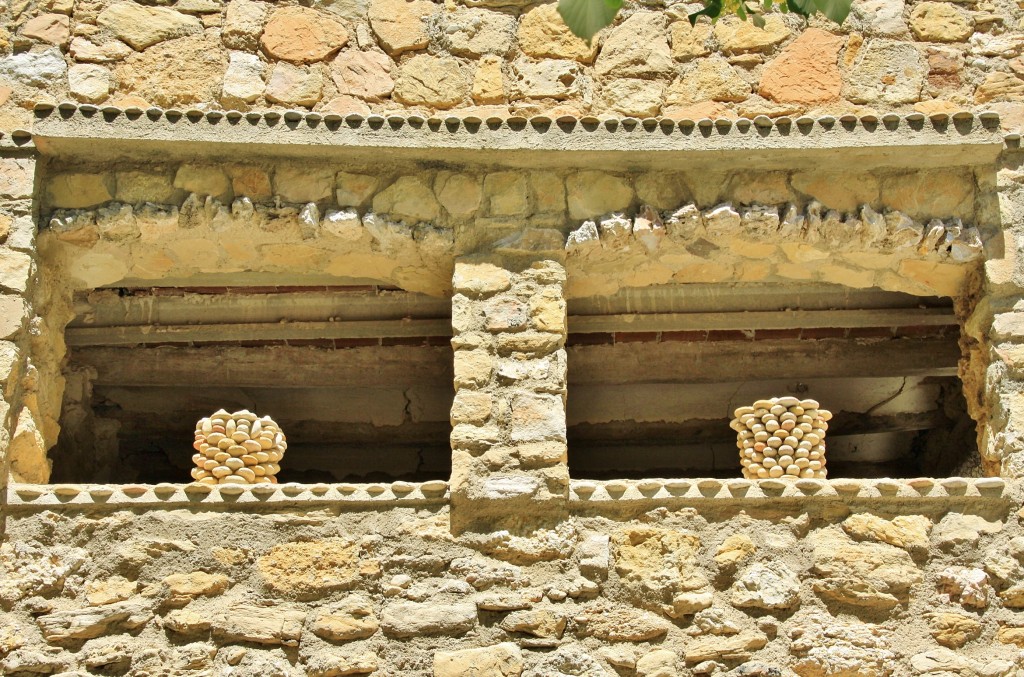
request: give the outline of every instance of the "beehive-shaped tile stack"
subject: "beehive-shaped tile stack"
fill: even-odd
[[[783,478],[826,478],[825,437],[832,414],[827,410],[821,409],[817,401],[809,399],[801,400],[793,396],[760,400],[749,406],[737,408],[730,425],[738,434],[737,440],[744,477],[748,479]]]
[[[285,435],[270,417],[260,417],[246,410],[230,413],[222,409],[209,417],[198,420],[195,432],[194,448],[199,452],[192,457],[196,467],[190,472],[196,482],[211,484],[242,483],[277,483],[276,475],[280,469],[279,463],[287,448]]]

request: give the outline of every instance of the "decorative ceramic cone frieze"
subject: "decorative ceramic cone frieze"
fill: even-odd
[[[196,467],[190,472],[196,482],[211,484],[244,483],[277,483],[276,475],[280,469],[279,463],[287,448],[285,435],[270,417],[260,417],[246,410],[230,413],[222,409],[197,422],[193,446],[197,453],[192,457]]]
[[[818,401],[809,399],[801,400],[795,397],[782,397],[755,401],[754,405],[737,408],[730,426],[737,431],[737,440],[744,477],[748,479],[783,478],[826,478],[825,436],[832,413],[819,407]]]

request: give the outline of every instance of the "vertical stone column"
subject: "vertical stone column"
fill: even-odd
[[[474,522],[514,515],[518,519],[531,516],[556,517],[565,510],[569,481],[566,459],[566,304],[564,298],[565,270],[560,261],[544,259],[510,267],[495,260],[464,260],[456,262],[453,283],[454,384],[456,391],[451,416],[453,524],[470,529]]]

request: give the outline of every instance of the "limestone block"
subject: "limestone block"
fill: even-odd
[[[1024,627],[1017,627],[1009,625],[1001,624],[996,634],[996,640],[1002,644],[1011,644],[1024,649]]]
[[[882,186],[882,202],[891,209],[898,210],[915,219],[954,217],[971,218],[975,195],[974,183],[970,174],[954,171],[933,171],[931,172],[916,172],[911,175],[889,177]]]
[[[71,40],[70,52],[75,61],[85,63],[104,63],[122,60],[133,53],[132,49],[119,40],[113,39],[97,44],[85,37],[77,36]]]
[[[876,105],[913,103],[920,100],[928,66],[915,44],[877,38],[869,41],[859,50],[845,73],[843,95],[852,102]]]
[[[263,76],[265,65],[257,55],[235,51],[230,54],[228,67],[224,79],[220,100],[223,105],[230,108],[244,108],[246,104],[252,104],[263,95],[265,87]]]
[[[338,172],[336,176],[336,186],[335,197],[340,207],[363,207],[377,190],[380,181],[379,177],[373,175],[359,174],[347,172]]]
[[[903,16],[906,5],[904,0],[854,0],[851,9],[851,23],[855,23],[864,34],[869,36],[894,37],[905,37],[908,33],[907,24]]]
[[[4,291],[22,294],[27,291],[33,266],[32,258],[27,254],[10,250],[5,248],[0,248],[0,286]]]
[[[320,225],[323,231],[340,239],[347,242],[355,242],[360,240],[366,232],[357,212],[352,209],[343,209],[339,210],[327,210]]]
[[[482,189],[478,178],[467,174],[459,174],[441,170],[437,175],[434,182],[434,192],[439,203],[450,216],[458,218],[470,217],[479,209],[482,199]]]
[[[35,163],[33,160],[17,158],[2,158],[0,162],[0,196],[15,199],[26,199],[31,197],[33,192]]]
[[[350,641],[369,637],[377,632],[379,625],[370,600],[364,596],[355,595],[346,598],[341,602],[317,613],[312,621],[310,628],[315,635],[331,641]]]
[[[485,175],[483,185],[483,193],[485,209],[485,214],[493,216],[506,216],[523,215],[530,209],[529,198],[529,192],[526,178],[521,171],[505,171],[503,172],[491,172]]]
[[[829,534],[819,535],[814,545],[814,562],[813,571],[820,577],[812,583],[815,591],[824,598],[854,606],[878,609],[890,609],[906,599],[911,586],[922,581],[922,574],[906,551],[886,544],[864,543],[852,543]]]
[[[763,27],[754,26],[752,22],[733,17],[726,17],[714,25],[714,34],[722,50],[727,53],[738,53],[756,51],[765,51],[787,39],[792,32],[779,15],[768,15]]]
[[[373,197],[372,201],[373,211],[377,214],[386,215],[392,218],[412,223],[425,222],[429,223],[438,221],[440,214],[440,207],[426,179],[419,176],[402,176],[391,185]]]
[[[518,393],[512,401],[509,423],[511,427],[511,439],[515,442],[551,441],[566,442],[565,404],[561,396],[530,393]]]
[[[275,645],[298,646],[302,633],[306,614],[304,610],[284,605],[265,605],[233,604],[222,613],[214,615],[211,620],[212,631],[215,637],[224,642],[248,642]]]
[[[61,208],[84,208],[96,206],[112,199],[114,191],[114,176],[110,174],[97,174],[72,172],[55,174],[49,180],[46,187],[46,195],[48,204],[52,207]]]
[[[228,3],[221,35],[224,45],[230,49],[252,52],[257,48],[260,36],[269,6],[267,3],[248,0],[232,0]]]
[[[867,540],[876,541],[919,552],[927,549],[929,545],[929,535],[932,525],[928,518],[920,515],[900,515],[891,520],[887,520],[868,513],[857,513],[843,521],[842,526],[845,532],[856,540]]]
[[[181,573],[169,575],[163,579],[163,583],[172,597],[185,598],[186,603],[193,598],[200,596],[206,596],[210,597],[219,595],[226,591],[230,584],[230,580],[222,574],[210,574],[200,571],[185,574]]]
[[[889,632],[881,627],[868,623],[838,623],[833,617],[820,611],[816,611],[806,616],[797,618],[789,633],[792,640],[791,651],[797,658],[792,670],[802,677],[823,677],[840,674],[859,675],[866,677],[888,677],[897,658],[892,650]]]
[[[670,28],[671,44],[671,56],[680,61],[687,61],[711,54],[711,40],[713,32],[712,26],[706,23],[699,22],[692,27],[687,19],[672,23]]]
[[[134,630],[142,627],[152,619],[154,602],[150,600],[132,600],[95,607],[57,612],[41,616],[36,620],[47,643],[60,643],[70,640],[90,639],[117,631]]]
[[[293,6],[276,9],[266,23],[260,42],[261,47],[270,57],[287,61],[296,64],[307,64],[325,60],[346,45],[349,37],[345,26],[330,15],[308,7]]]
[[[526,55],[536,58],[571,59],[590,64],[597,54],[598,40],[594,39],[590,44],[574,35],[568,28],[557,11],[557,5],[553,3],[536,6],[522,16],[517,33],[519,48]]]
[[[514,642],[504,642],[489,647],[451,651],[438,651],[434,654],[433,665],[433,677],[464,677],[469,674],[479,677],[518,677],[523,671],[523,661],[520,649]]]
[[[669,622],[648,612],[629,607],[610,607],[602,603],[583,608],[574,619],[578,625],[578,632],[582,637],[591,636],[601,640],[616,642],[640,642],[652,640],[666,634],[671,626]]]
[[[551,99],[562,100],[579,96],[582,90],[583,71],[578,62],[564,59],[558,60],[552,59],[536,61],[521,57],[512,62],[512,76],[508,86],[508,96],[512,100],[550,98]]]
[[[231,195],[231,182],[225,173],[218,167],[204,165],[182,164],[175,173],[173,184],[175,188],[200,195],[209,195],[220,199],[229,200]]]
[[[480,498],[491,500],[503,500],[535,497],[540,490],[540,480],[535,477],[523,475],[491,475],[484,480],[480,493]]]
[[[951,599],[959,602],[962,606],[980,609],[988,608],[990,588],[988,584],[988,576],[982,569],[965,567],[947,567],[938,574],[937,581],[939,590]]]
[[[754,564],[740,574],[731,589],[732,603],[738,607],[749,607],[767,609],[789,609],[799,604],[800,583],[795,574],[781,562],[771,561],[772,562]],[[707,657],[700,660],[706,660],[714,657]]]
[[[148,7],[130,2],[120,2],[111,5],[102,11],[97,18],[97,24],[109,30],[115,35],[135,49],[141,51],[160,42],[203,32],[202,22],[197,18],[163,7]]]
[[[601,97],[604,107],[615,111],[625,116],[640,117],[652,117],[657,115],[660,110],[665,86],[663,82],[630,78],[606,80],[602,83]]]
[[[566,320],[567,306],[560,290],[546,289],[531,297],[529,304],[529,309],[532,326],[539,331],[550,332],[566,332]]]
[[[756,551],[756,547],[747,534],[734,534],[725,539],[716,551],[714,558],[716,564],[723,568],[734,567],[748,560]]]
[[[960,648],[970,641],[978,638],[982,631],[982,624],[977,618],[958,613],[948,612],[935,612],[927,615],[931,635],[940,645],[953,649]]]
[[[515,632],[524,633],[535,637],[560,639],[565,629],[567,620],[565,616],[548,608],[515,611],[507,616],[499,623],[499,627],[508,632]]]
[[[599,55],[595,63],[596,72],[601,76],[644,78],[667,77],[675,73],[676,68],[671,55],[667,39],[666,18],[662,13],[647,11],[637,11],[619,25],[609,30],[606,36]]]
[[[471,94],[474,103],[483,105],[501,103],[505,101],[504,78],[502,70],[502,59],[494,55],[487,55],[480,59],[473,80]]]
[[[506,290],[511,287],[512,277],[510,272],[493,264],[487,263],[478,263],[456,262],[453,280],[453,286],[455,291],[475,296],[489,296]]]
[[[466,423],[481,425],[490,418],[493,404],[493,397],[490,393],[461,390],[456,393],[451,410],[451,424]]]
[[[560,348],[564,342],[564,335],[560,333],[529,331],[514,333],[502,334],[498,335],[497,348],[499,353],[505,355],[512,353],[522,353],[535,356],[541,356],[549,354]]]
[[[633,190],[625,180],[598,170],[584,170],[568,176],[566,182],[569,216],[575,219],[591,218],[606,213],[627,209],[633,199]]]
[[[205,35],[197,35],[167,41],[130,56],[116,68],[115,75],[120,91],[138,96],[155,105],[167,108],[215,100],[220,92],[223,78],[227,65],[227,57],[219,41]]]
[[[335,677],[349,675],[358,675],[375,673],[379,666],[378,656],[373,652],[369,651],[347,652],[324,651],[320,650],[305,657],[304,661],[305,673],[311,677]]]
[[[59,90],[67,71],[67,66],[59,49],[52,48],[41,52],[23,52],[0,58],[0,77],[11,83],[28,87],[42,88]]]
[[[381,101],[389,97],[394,89],[395,84],[391,72],[394,64],[386,54],[379,52],[366,52],[354,50],[347,50],[340,53],[331,66],[332,78],[340,94],[353,96],[369,101]]]
[[[268,101],[281,104],[310,107],[316,104],[321,98],[323,89],[323,79],[320,70],[314,67],[297,66],[287,62],[278,62],[274,67],[266,87],[265,95]]]
[[[21,35],[50,44],[63,47],[68,45],[70,37],[70,25],[69,18],[62,14],[40,14],[28,20],[21,29]]]
[[[729,637],[715,637],[698,640],[687,645],[685,651],[685,658],[688,663],[697,663],[708,660],[743,661],[749,660],[753,652],[762,648],[767,644],[767,637],[763,634],[758,632],[741,634]]]
[[[971,671],[971,663],[964,657],[948,649],[942,648],[930,650],[916,654],[910,658],[910,663],[915,672],[919,674],[937,672],[947,674],[957,674],[961,671]]]
[[[472,9],[459,8],[442,14],[440,26],[450,54],[475,58],[487,54],[503,55],[510,50],[516,27],[515,18],[507,14],[483,9]]]
[[[273,183],[274,192],[284,201],[301,204],[313,202],[320,202],[331,198],[335,190],[335,174],[332,168],[291,165],[280,167],[274,172]]]
[[[35,651],[27,648],[14,651],[3,660],[0,665],[5,674],[69,674],[64,671],[71,666],[73,660],[69,653],[63,652],[58,654]]]
[[[679,75],[666,92],[666,103],[678,105],[710,100],[740,102],[750,97],[751,87],[723,57],[712,56],[684,65]]]
[[[128,600],[137,593],[139,586],[138,581],[130,581],[121,576],[116,575],[106,579],[88,581],[85,586],[85,598],[90,606],[99,606]]]
[[[277,594],[300,599],[312,599],[330,592],[350,588],[364,575],[373,574],[377,565],[376,560],[369,559],[361,560],[359,545],[339,538],[329,538],[317,541],[285,543],[275,546],[257,560],[257,568],[266,585]]]
[[[426,54],[413,56],[401,65],[393,94],[395,100],[408,105],[421,105],[442,109],[451,108],[465,99],[470,94],[470,84],[468,76],[458,60],[446,57],[437,57]]]
[[[969,14],[955,5],[941,2],[921,2],[915,6],[910,16],[910,28],[918,40],[934,42],[961,42],[967,40],[974,31],[974,20]]]
[[[809,28],[763,68],[757,92],[762,96],[773,101],[806,104],[816,104],[839,99],[842,87],[842,79],[838,64],[838,54],[843,45],[842,37],[815,28]]]
[[[385,604],[381,617],[381,628],[389,637],[410,637],[430,635],[447,635],[458,636],[470,631],[477,625],[477,606],[471,602],[463,602],[448,604],[432,601],[423,603],[404,601],[397,601]]]
[[[986,103],[992,101],[1019,101],[1024,99],[1024,80],[1013,74],[1002,72],[994,72],[988,74],[975,91],[975,102],[980,103]]]
[[[164,628],[176,633],[187,635],[191,635],[208,632],[211,628],[213,623],[208,614],[199,612],[190,608],[173,610],[163,617],[162,622]]]
[[[87,551],[77,548],[46,548],[28,543],[20,543],[16,546],[9,541],[0,545],[0,599],[7,607],[25,598],[36,595],[50,596],[61,592],[68,576],[79,570],[89,559]]]
[[[862,204],[875,205],[879,199],[880,183],[878,178],[869,174],[861,174],[846,172],[797,172],[790,178],[793,188],[821,202],[825,207],[843,212],[855,212]]]
[[[436,10],[436,6],[428,0],[371,0],[368,11],[368,15],[371,27],[382,47],[389,55],[394,56],[406,51],[422,49],[428,45],[429,39],[426,27],[426,21]]]

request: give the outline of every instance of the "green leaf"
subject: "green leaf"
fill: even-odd
[[[751,14],[750,17],[752,24],[756,27],[760,28],[764,28],[766,24],[765,20],[763,16],[759,14]]]
[[[816,9],[813,0],[786,0],[786,5],[790,11],[799,15],[806,17],[810,16]]]
[[[688,19],[691,25],[695,25],[697,20],[700,16],[707,16],[713,20],[718,18],[721,13],[723,4],[722,0],[706,0],[704,9],[701,10],[688,15]]]
[[[622,6],[622,0],[559,0],[558,11],[563,20],[572,32],[589,43],[595,34],[612,23]]]
[[[814,4],[817,9],[829,19],[841,25],[851,11],[851,0],[814,0]]]

